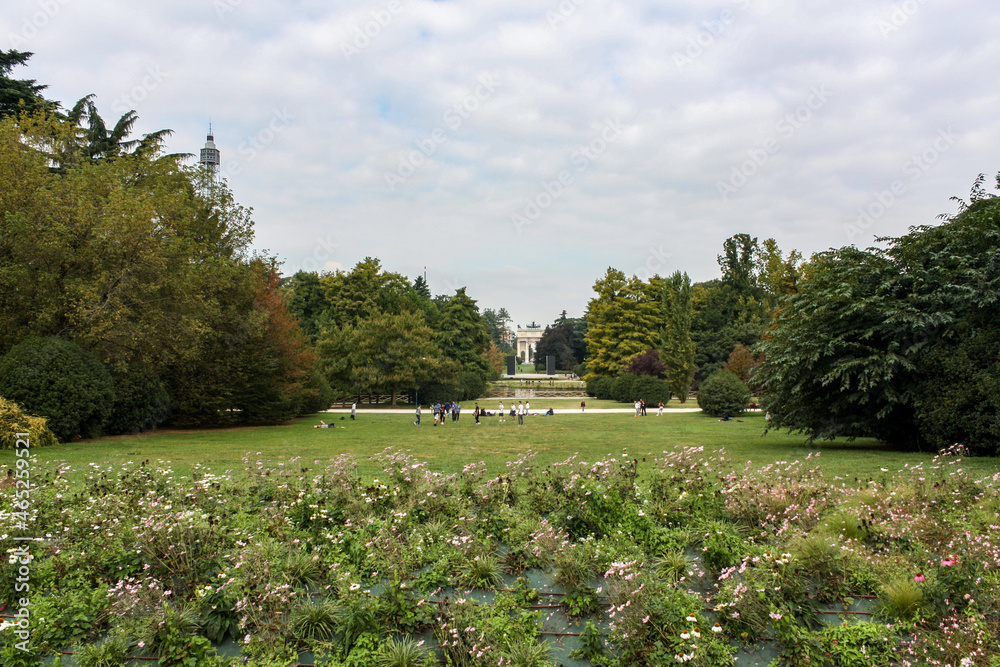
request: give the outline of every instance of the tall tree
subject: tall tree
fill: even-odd
[[[554,356],[557,369],[569,370],[575,367],[580,361],[574,356],[573,343],[573,322],[566,315],[565,310],[553,325],[547,326],[535,349],[535,370],[544,371],[546,367],[546,356]]]
[[[610,267],[604,276],[594,284],[596,297],[590,300],[588,305],[586,338],[588,357],[587,367],[588,377],[599,376],[616,376],[624,370],[624,364],[632,357],[657,346],[659,333],[662,326],[662,312],[660,306],[660,295],[655,282],[642,282],[638,277],[626,278],[623,272]]]
[[[1000,321],[996,318],[1000,294],[1000,195],[989,195],[974,187],[972,202],[939,226],[914,227],[906,236],[889,240],[886,248],[863,251],[850,246],[815,255],[797,293],[788,298],[760,346],[764,359],[754,378],[764,387],[764,404],[772,416],[771,427],[804,431],[814,438],[871,436],[912,448],[938,448],[959,442],[980,454],[1000,454],[1000,383],[997,362],[1000,357]]]
[[[672,393],[680,398],[681,402],[685,403],[696,371],[695,360],[696,347],[691,334],[693,314],[691,281],[687,274],[677,271],[665,281],[662,299],[665,322],[662,335],[660,359],[664,366],[668,384]]]
[[[509,355],[514,353],[509,325],[513,321],[508,312],[505,308],[502,307],[496,310],[489,308],[482,309],[482,319],[493,342],[502,354]]]
[[[490,343],[490,338],[481,318],[476,301],[466,294],[466,288],[462,287],[447,301],[441,311],[441,318],[437,331],[437,342],[443,356],[458,362],[466,372],[474,373],[485,379],[491,379],[494,373],[484,355]]]
[[[406,277],[400,274],[384,271],[378,258],[365,257],[350,272],[340,271],[322,276],[320,280],[332,320],[339,326],[353,325],[378,313],[396,314],[418,310],[420,298]]]
[[[30,113],[40,109],[54,109],[57,105],[44,99],[41,93],[47,86],[37,84],[35,80],[29,79],[22,80],[10,78],[14,67],[25,65],[27,61],[33,54],[29,52],[22,52],[12,49],[8,51],[0,50],[0,119],[16,115],[22,112]]]

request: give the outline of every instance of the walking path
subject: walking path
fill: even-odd
[[[558,415],[590,414],[601,413],[634,414],[635,410],[631,407],[624,408],[588,408],[584,413],[577,409],[555,409],[553,414]],[[357,414],[365,413],[374,414],[412,414],[415,409],[413,406],[399,406],[395,408],[371,408],[358,406]],[[664,408],[664,415],[675,413],[686,413],[701,412],[701,408]],[[349,414],[351,410],[347,408],[331,408],[322,412]],[[647,408],[647,416],[656,416],[656,408]],[[471,415],[473,411],[463,405],[462,415]],[[424,415],[431,415],[429,408],[424,408]],[[535,411],[530,414],[540,416],[544,413]],[[508,411],[510,406],[505,406]],[[494,407],[491,411],[496,411]]]

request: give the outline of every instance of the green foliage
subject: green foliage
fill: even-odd
[[[331,639],[336,631],[338,623],[338,608],[335,602],[328,598],[310,598],[306,597],[299,600],[292,608],[289,614],[288,627],[296,641],[308,643],[324,641]]]
[[[878,613],[886,619],[904,621],[912,621],[919,617],[926,611],[928,606],[921,588],[911,577],[899,577],[885,584],[882,589],[878,599]]]
[[[765,359],[755,378],[765,389],[765,405],[772,417],[772,427],[804,431],[814,438],[872,436],[910,448],[941,447],[960,442],[977,454],[996,454],[1000,435],[997,360],[1000,356],[1000,326],[995,316],[1000,280],[995,258],[1000,245],[1000,197],[983,193],[979,181],[970,204],[938,227],[915,227],[908,235],[890,240],[887,248],[864,251],[849,247],[816,255],[796,293],[787,298],[761,348]]]
[[[434,657],[430,650],[423,646],[411,637],[393,637],[384,643],[379,651],[376,663],[378,667],[430,667],[435,664]]]
[[[734,374],[730,371],[722,369],[709,376],[699,387],[697,398],[699,407],[709,416],[720,417],[725,411],[731,416],[735,416],[743,412],[749,407],[751,395],[749,390],[743,382]]]
[[[574,320],[567,318],[564,310],[561,317],[552,325],[546,327],[544,332],[535,349],[535,370],[543,373],[546,369],[546,356],[552,355],[555,359],[555,368],[559,370],[568,370],[579,364],[582,359],[578,357],[574,345]]]
[[[53,103],[48,102],[42,97],[41,93],[47,86],[37,84],[34,80],[29,79],[23,80],[9,78],[14,67],[24,65],[33,54],[29,52],[22,52],[12,49],[8,51],[0,50],[0,119],[26,112],[31,112],[37,109],[53,106]]]
[[[30,447],[36,447],[52,445],[57,443],[57,438],[48,427],[45,418],[32,416],[26,413],[13,401],[0,397],[0,449],[15,449],[17,439],[17,433],[29,433],[28,440]]]
[[[624,369],[625,363],[633,357],[657,346],[663,318],[660,302],[660,287],[652,281],[644,282],[636,277],[628,278],[619,270],[609,268],[604,276],[594,284],[596,295],[588,304],[586,341],[588,358],[588,375],[618,376]]]
[[[692,337],[693,304],[691,282],[687,274],[678,271],[665,281],[662,298],[665,323],[661,339],[661,359],[664,366],[670,392],[678,396],[682,403],[686,402],[696,369],[695,362],[696,346]]]
[[[54,337],[27,339],[16,345],[0,360],[0,395],[16,402],[26,411],[46,417],[48,426],[61,441],[68,441],[77,436],[92,437],[98,434],[103,423],[110,413],[115,398],[111,375],[95,356],[85,351],[74,343]]]
[[[639,378],[632,374],[626,373],[619,376],[614,379],[611,391],[611,395],[614,400],[624,403],[632,403],[639,398],[636,394],[636,384]]]
[[[610,377],[591,375],[586,382],[586,394],[602,400],[612,400],[613,396],[613,390],[615,379]]]
[[[637,398],[645,401],[647,407],[653,407],[658,405],[661,400],[666,406],[671,396],[671,392],[668,381],[645,375],[637,378],[633,386],[634,396],[633,401]]]
[[[110,414],[104,424],[104,431],[110,435],[132,434],[155,428],[168,417],[170,406],[169,397],[160,379],[142,368],[112,369],[112,377],[114,382],[115,398]]]
[[[108,638],[100,644],[89,644],[82,647],[76,654],[76,658],[80,667],[119,667],[127,663],[135,644],[123,636],[114,636]]]

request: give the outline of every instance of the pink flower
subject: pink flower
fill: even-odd
[[[922,573],[919,573],[913,577],[913,580],[918,583],[920,583],[924,582],[926,578]]]
[[[954,557],[953,556],[949,556],[942,560],[942,566],[949,567],[953,566],[955,563]]]

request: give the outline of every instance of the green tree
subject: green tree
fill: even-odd
[[[475,373],[488,380],[495,378],[495,373],[484,356],[490,342],[490,338],[479,312],[476,301],[467,295],[464,287],[458,289],[454,295],[448,299],[441,311],[441,316],[437,328],[437,342],[443,357],[457,361],[464,371]]]
[[[996,381],[1000,351],[1000,324],[995,315],[1000,294],[1000,275],[996,259],[1000,251],[1000,198],[974,187],[972,202],[939,226],[914,227],[908,235],[888,240],[887,248],[864,251],[848,247],[815,255],[797,293],[788,298],[760,346],[764,359],[755,379],[765,388],[764,402],[772,417],[771,426],[804,431],[814,438],[871,436],[912,448],[939,447],[959,442],[978,453],[997,454],[1000,429]]]
[[[560,317],[552,326],[546,326],[545,330],[535,349],[535,366],[538,371],[544,371],[546,367],[546,355],[555,357],[556,369],[569,370],[575,367],[581,361],[574,354],[573,342],[574,336],[574,328],[573,321],[566,317],[565,310]]]
[[[695,360],[696,347],[691,334],[693,314],[691,281],[687,274],[677,271],[665,281],[662,299],[665,323],[662,334],[660,360],[664,364],[666,377],[671,393],[679,397],[681,403],[685,403],[696,371]]]
[[[0,50],[0,119],[16,115],[23,112],[31,113],[37,110],[57,107],[54,103],[49,102],[42,97],[41,93],[47,86],[37,84],[35,80],[28,79],[20,80],[10,78],[14,67],[25,65],[27,61],[33,54],[29,52],[22,52],[12,49],[7,51]]]
[[[327,302],[331,320],[338,326],[353,325],[378,313],[398,314],[404,312],[413,312],[419,309],[419,296],[406,277],[400,274],[384,271],[378,258],[366,257],[349,272],[340,271],[322,276],[320,282]]]
[[[329,333],[320,343],[319,350],[330,372],[331,385],[357,394],[385,390],[391,392],[391,401],[394,406],[401,390],[415,389],[430,381],[442,379],[440,352],[434,341],[435,332],[421,320],[405,313],[397,314],[377,313],[370,318]]]
[[[481,316],[489,334],[492,340],[503,355],[510,355],[514,353],[511,338],[509,324],[513,321],[508,312],[505,308],[502,307],[497,310],[490,308],[483,309]]]
[[[16,345],[0,359],[0,395],[19,404],[26,412],[45,417],[49,428],[64,443],[78,436],[91,437],[98,435],[105,420],[110,415],[115,396],[111,375],[95,356],[72,342],[55,337],[27,338]]]
[[[588,304],[586,337],[588,377],[595,375],[616,376],[623,371],[625,363],[632,357],[657,346],[659,333],[662,327],[662,314],[658,287],[659,278],[644,282],[634,276],[627,279],[621,271],[609,267],[604,277],[595,282],[594,288],[596,295]]]
[[[317,340],[323,326],[330,318],[325,317],[327,304],[318,274],[314,272],[308,272],[300,270],[283,282],[283,288],[287,295],[289,311],[298,319],[303,330],[313,343]]]

